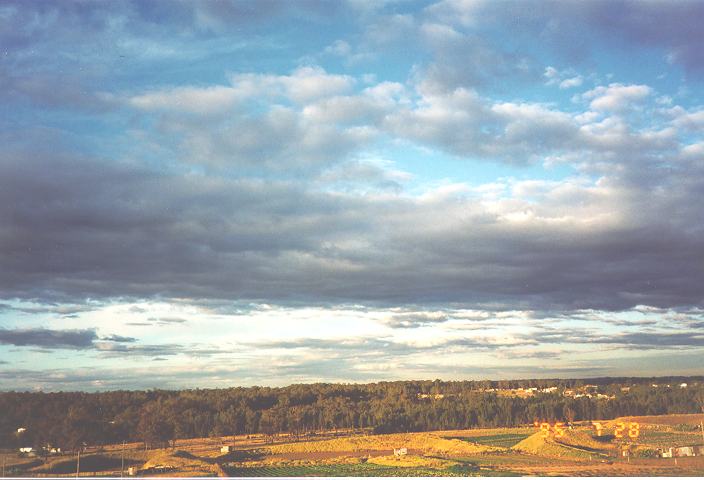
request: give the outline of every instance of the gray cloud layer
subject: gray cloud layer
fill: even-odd
[[[627,169],[595,198],[589,189],[565,186],[543,199],[534,221],[522,223],[503,221],[501,214],[485,211],[470,197],[441,196],[429,202],[402,196],[359,196],[311,191],[296,183],[155,173],[145,168],[58,152],[24,150],[0,153],[0,288],[8,298],[77,301],[89,298],[166,296],[170,297],[261,300],[270,301],[416,303],[447,302],[544,309],[621,309],[643,304],[662,307],[701,306],[704,272],[693,259],[701,258],[704,242],[696,200],[704,194],[701,166],[693,162],[686,169],[664,175],[656,168]],[[588,226],[577,221],[550,222],[572,206],[579,209],[586,201],[621,220]]]
[[[93,348],[93,342],[99,338],[94,329],[72,330],[52,330],[38,328],[40,329],[18,329],[12,330],[4,329],[0,329],[0,344],[20,346],[35,346],[49,348],[78,349],[86,349]]]

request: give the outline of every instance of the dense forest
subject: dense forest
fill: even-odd
[[[297,435],[331,429],[370,429],[377,433],[508,426],[531,424],[536,420],[571,421],[612,418],[624,415],[644,415],[678,413],[696,413],[704,411],[704,378],[611,378],[579,380],[457,381],[405,381],[364,384],[305,384],[279,388],[259,387],[170,391],[161,390],[88,393],[76,392],[43,393],[31,392],[0,392],[0,448],[58,446],[65,450],[111,443],[142,441],[150,445],[164,444],[175,439],[257,433],[269,435],[285,432]],[[526,398],[506,394],[511,389],[532,387],[539,389]],[[586,388],[600,392],[600,397],[573,394]],[[549,387],[558,387],[549,392],[540,391]],[[680,382],[687,382],[687,388],[681,388]]]

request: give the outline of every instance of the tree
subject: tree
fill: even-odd
[[[169,441],[174,438],[174,428],[172,419],[167,419],[160,403],[151,403],[145,408],[140,417],[137,429],[147,448],[151,445],[168,445]]]

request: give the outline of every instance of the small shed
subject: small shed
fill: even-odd
[[[661,458],[687,457],[693,457],[702,454],[701,447],[693,446],[684,446],[682,447],[671,447],[668,449],[664,449],[661,454]]]
[[[695,454],[694,447],[690,446],[686,446],[682,447],[679,447],[675,449],[675,456],[680,457],[691,457],[695,456]]]
[[[232,447],[227,445],[223,446],[222,446],[220,450],[221,453],[225,453],[225,454],[233,452],[232,451]]]

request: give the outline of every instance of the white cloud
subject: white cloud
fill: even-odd
[[[559,84],[559,88],[562,89],[566,89],[581,86],[583,82],[583,78],[581,76],[577,76],[575,77],[569,78],[561,81]]]
[[[475,26],[481,20],[480,9],[485,2],[481,0],[442,0],[426,8],[430,15],[441,21],[451,24],[461,25],[467,27]]]
[[[600,86],[583,94],[583,98],[590,100],[590,108],[597,111],[607,111],[618,112],[639,106],[652,92],[652,88],[646,85],[625,85],[617,83],[613,83],[607,86]]]
[[[323,50],[326,53],[337,56],[345,57],[350,55],[352,50],[350,44],[343,40],[337,40]]]
[[[569,70],[560,71],[551,66],[547,66],[542,76],[546,79],[545,85],[557,85],[561,89],[565,89],[577,87],[582,85],[584,78],[580,75],[576,75],[571,69]]]
[[[666,112],[672,119],[672,123],[675,127],[694,132],[704,131],[704,109],[687,110],[680,106],[676,106],[666,111]]]
[[[241,92],[234,88],[226,86],[201,87],[175,87],[153,91],[133,96],[128,101],[130,105],[141,110],[150,111],[178,111],[202,115],[206,115],[225,112],[229,110],[239,101],[245,98]]]

